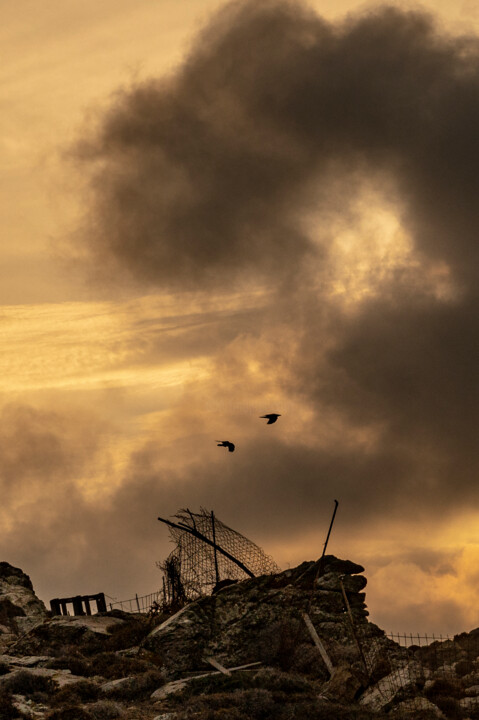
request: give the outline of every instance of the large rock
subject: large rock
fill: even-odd
[[[190,604],[152,631],[144,643],[145,648],[160,655],[165,667],[173,677],[179,677],[182,673],[205,668],[205,657],[212,656],[226,666],[243,664],[260,660],[267,661],[268,653],[281,661],[280,654],[294,651],[294,646],[313,644],[302,618],[304,612],[308,613],[334,664],[351,662],[361,668],[361,660],[351,632],[342,592],[341,581],[345,589],[356,626],[364,637],[384,635],[377,627],[367,622],[364,595],[358,591],[366,585],[366,578],[356,575],[364,570],[362,566],[327,555],[319,578],[319,562],[306,562],[296,568],[274,575],[266,575],[227,586],[214,595],[202,598]],[[323,665],[324,679],[330,677]]]
[[[35,594],[30,578],[20,569],[13,566],[6,562],[0,562],[0,630],[4,629],[0,636],[0,644],[4,646],[17,635],[27,632],[32,628],[42,622],[48,615],[44,604]]]
[[[15,654],[20,656],[40,654],[54,656],[69,646],[74,646],[82,649],[88,654],[105,650],[110,635],[109,630],[115,626],[124,624],[124,620],[106,615],[97,615],[93,616],[57,616],[44,622],[19,639],[13,646]]]

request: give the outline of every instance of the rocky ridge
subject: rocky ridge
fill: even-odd
[[[116,611],[90,617],[48,617],[43,605],[35,596],[27,575],[3,562],[1,566],[5,576],[16,580],[5,584],[9,597],[0,596],[14,605],[10,588],[21,586],[29,593],[15,607],[26,613],[13,616],[0,662],[0,720],[19,718],[54,720],[106,720],[117,717],[129,720],[286,720],[293,717],[299,720],[371,720],[375,718],[455,718],[479,720],[479,630],[421,648],[404,648],[389,640],[381,629],[369,621],[364,590],[366,583],[362,566],[327,555],[321,570],[318,562],[308,562],[284,572],[231,584],[212,596],[200,598],[173,615],[155,618]],[[16,618],[32,619],[30,629],[22,633]]]

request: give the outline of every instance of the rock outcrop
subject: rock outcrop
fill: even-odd
[[[171,720],[208,719],[220,708],[220,717],[234,717],[240,720],[269,720],[280,716],[312,719],[339,718],[422,720],[438,718],[479,719],[479,630],[425,646],[401,647],[369,620],[365,600],[365,579],[362,566],[327,555],[323,564],[308,561],[294,569],[227,585],[214,594],[197,600],[154,627],[157,618],[114,611],[93,616],[50,618],[35,595],[28,576],[4,562],[0,564],[0,577],[5,625],[4,637],[13,639],[0,656],[0,695],[27,716],[59,720],[58,707],[67,702],[68,718],[123,717],[127,720],[156,717]],[[36,621],[29,631],[21,635],[17,620]]]
[[[35,594],[30,578],[20,569],[13,566],[6,562],[0,562],[0,647],[3,647],[18,635],[26,632],[43,621],[47,616],[47,612],[43,602]]]
[[[306,562],[296,568],[273,575],[267,575],[227,586],[214,595],[202,598],[188,605],[153,631],[144,643],[145,648],[160,655],[166,668],[173,677],[206,667],[204,657],[213,656],[226,666],[239,665],[260,660],[266,662],[274,660],[285,667],[294,665],[301,667],[309,662],[314,654],[319,675],[329,677],[326,665],[314,648],[303,617],[307,612],[334,666],[351,663],[358,672],[365,672],[364,664],[353,634],[349,614],[345,612],[344,589],[351,611],[356,633],[360,634],[367,646],[368,639],[386,639],[383,632],[367,620],[367,612],[363,590],[366,584],[362,566],[326,555],[322,575],[318,577],[319,562]]]

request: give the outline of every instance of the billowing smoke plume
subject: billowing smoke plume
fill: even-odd
[[[83,237],[92,263],[109,277],[130,278],[149,291],[209,294],[214,307],[203,327],[195,318],[195,334],[175,335],[171,356],[186,357],[199,344],[215,369],[208,379],[191,385],[182,401],[164,416],[152,439],[130,457],[122,488],[109,505],[116,524],[157,510],[166,516],[184,505],[213,507],[224,520],[264,544],[317,526],[318,512],[338,496],[348,531],[384,517],[432,519],[478,503],[479,445],[475,436],[479,422],[479,211],[479,44],[477,38],[448,36],[427,14],[382,7],[331,25],[303,5],[281,0],[236,2],[223,9],[200,35],[183,65],[168,78],[143,82],[119,94],[96,131],[77,145],[76,155],[91,184]],[[247,304],[221,314],[226,291],[246,289],[262,297],[259,311]],[[226,459],[214,446],[214,438],[235,440],[238,451]],[[283,413],[278,424],[266,430],[256,416],[273,411]],[[172,334],[150,341],[148,361],[152,363]],[[389,238],[380,237],[392,223],[397,227]]]

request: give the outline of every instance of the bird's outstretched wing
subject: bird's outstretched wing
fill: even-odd
[[[217,440],[217,446],[223,447],[227,447],[229,451],[229,452],[233,452],[235,449],[235,445],[232,443],[228,441],[221,441]]]
[[[276,422],[277,420],[281,415],[277,413],[270,413],[263,416],[259,416],[262,418],[267,419],[267,424],[272,424]]]

